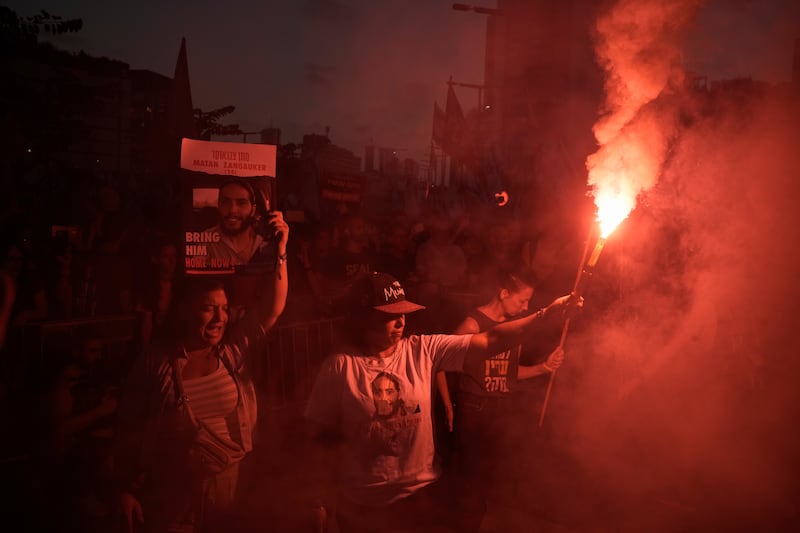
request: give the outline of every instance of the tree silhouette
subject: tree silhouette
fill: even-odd
[[[35,46],[38,41],[37,37],[42,31],[52,35],[60,35],[64,33],[72,33],[80,31],[84,25],[82,19],[64,19],[60,16],[51,14],[44,10],[34,15],[26,17],[20,17],[16,12],[5,6],[0,6],[0,42],[7,46]]]
[[[196,128],[198,135],[201,140],[210,140],[212,135],[237,135],[243,133],[238,124],[221,124],[220,119],[234,112],[235,106],[230,105],[206,112],[199,108],[193,110]]]

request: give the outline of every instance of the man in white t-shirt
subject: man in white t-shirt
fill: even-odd
[[[434,447],[431,412],[431,393],[435,370],[460,371],[468,351],[493,353],[510,346],[537,320],[550,310],[565,306],[571,297],[565,296],[554,300],[549,306],[526,318],[502,324],[488,331],[472,335],[415,335],[404,337],[405,315],[424,308],[406,299],[402,285],[390,274],[372,273],[353,285],[347,340],[337,353],[324,361],[312,390],[305,414],[317,443],[337,443],[336,480],[337,504],[336,517],[340,531],[388,531],[411,527],[419,530],[444,525],[450,518],[444,516],[444,506],[434,483],[440,476],[434,465]]]

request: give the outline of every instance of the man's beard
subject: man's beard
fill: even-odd
[[[220,225],[220,229],[222,233],[228,236],[237,236],[247,231],[253,224],[253,220],[252,215],[242,220],[241,226],[237,229],[231,229],[226,226],[223,219]]]

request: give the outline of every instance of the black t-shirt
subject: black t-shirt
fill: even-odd
[[[463,370],[459,377],[459,393],[465,393],[479,396],[492,397],[504,397],[510,393],[516,380],[521,349],[521,344],[510,349],[494,355],[469,355],[465,358]],[[500,323],[493,320],[475,308],[467,315],[477,321],[481,333]]]

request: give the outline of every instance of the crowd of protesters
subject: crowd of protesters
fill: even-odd
[[[414,219],[400,212],[383,213],[380,219],[360,213],[357,208],[344,208],[338,217],[296,223],[294,242],[290,243],[290,273],[295,273],[285,320],[299,321],[340,314],[332,305],[354,276],[372,271],[383,271],[398,277],[428,309],[426,327],[448,332],[462,317],[457,313],[439,324],[440,309],[447,315],[454,298],[460,312],[485,299],[488,280],[494,270],[523,267],[534,270],[540,278],[547,267],[537,256],[545,257],[536,244],[549,236],[509,208],[496,208],[473,215],[469,213],[453,215],[437,204]],[[87,200],[66,218],[48,213],[36,198],[8,198],[0,214],[0,266],[14,280],[17,293],[10,317],[11,327],[35,322],[139,313],[146,316],[148,330],[163,323],[173,290],[181,281],[179,215],[160,213],[156,216],[126,203],[123,192],[105,184],[85,193]]]
[[[125,469],[127,486],[138,484],[134,465],[114,464],[114,446],[121,429],[130,430],[135,424],[118,425],[121,418],[146,407],[128,404],[119,414],[119,390],[145,355],[162,341],[179,338],[193,317],[177,308],[196,297],[180,266],[179,221],[164,215],[153,220],[130,211],[118,189],[101,185],[92,194],[92,209],[70,220],[50,220],[47,213],[33,212],[24,200],[12,201],[3,212],[2,248],[4,361],[2,385],[2,407],[8,421],[18,421],[23,440],[3,450],[4,461],[20,453],[33,454],[42,480],[38,493],[26,495],[55,510],[49,519],[73,525],[78,530],[105,529],[116,520],[119,503],[108,498],[120,491],[120,472]],[[526,313],[536,280],[547,280],[553,273],[553,259],[564,247],[551,236],[536,233],[511,211],[494,208],[490,225],[484,217],[454,216],[436,206],[415,219],[398,212],[377,219],[350,208],[331,220],[292,224],[292,240],[281,240],[288,258],[277,267],[287,270],[291,285],[283,301],[264,313],[270,318],[252,338],[265,334],[272,325],[358,315],[364,310],[352,302],[353,291],[375,272],[382,272],[382,280],[399,280],[398,288],[413,297],[415,313],[402,317],[401,333],[455,346],[453,357],[431,353],[425,361],[412,357],[425,373],[424,389],[433,392],[435,370],[461,371],[467,353],[481,352],[468,360],[477,369],[495,346],[479,336],[487,327],[457,328],[471,309],[503,308],[495,299],[516,298],[513,309],[491,320],[496,324]],[[385,501],[393,503],[435,480],[428,459],[436,431],[453,432],[452,407],[460,389],[444,390],[447,403],[424,401],[423,426],[433,420],[435,431],[414,445],[425,447],[424,464],[414,475],[422,476],[412,492],[388,482],[397,493]],[[122,365],[103,364],[107,350],[91,323],[100,317],[135,316],[138,327],[133,352],[124,354]],[[209,346],[230,346],[207,340],[210,322],[244,326],[246,290],[227,294],[222,285],[200,292],[225,299],[205,304],[224,309],[224,322],[217,314],[203,323],[194,351],[205,353]],[[45,351],[30,365],[17,342],[27,326],[70,319],[77,324],[71,335],[38,344]],[[390,516],[402,517],[407,506],[393,506],[393,514],[366,513],[364,506],[382,499],[357,499],[350,494],[349,507],[340,508],[341,530],[366,531],[376,524],[391,525]],[[395,350],[396,340],[368,343],[367,331],[353,332],[350,347],[382,360],[378,352]],[[253,445],[245,427],[255,412],[239,413],[240,426],[225,437],[247,452]],[[230,344],[232,357],[219,356],[239,386],[238,369],[249,344],[244,335],[244,344]],[[339,399],[326,397],[317,384],[309,418],[327,424],[319,409],[332,407]],[[222,500],[219,486],[186,485],[172,477],[170,487],[191,487],[191,498],[204,491],[200,499]],[[130,495],[123,502],[131,528],[143,513],[138,496]],[[534,374],[547,374],[560,363],[560,357],[541,351]],[[203,358],[209,371],[176,380],[157,373],[162,385],[215,375],[216,367]],[[475,342],[427,336],[448,333],[472,334]],[[177,505],[160,513],[163,520],[185,519]],[[513,274],[525,277],[521,287],[494,282],[508,278]],[[447,455],[447,436],[436,438],[437,455]],[[236,477],[216,474],[220,486],[236,484]],[[176,389],[169,398],[174,403],[186,394]],[[437,407],[448,406],[447,413],[436,420]],[[370,383],[378,407],[377,378]],[[376,432],[392,425],[374,420]],[[391,375],[387,374],[383,389],[392,389]],[[352,524],[371,515],[377,522]],[[436,465],[457,470],[457,462]],[[477,342],[484,348],[469,348]]]
[[[439,481],[441,475],[436,461],[432,400],[436,371],[462,372],[472,362],[483,368],[483,362],[510,349],[547,315],[556,315],[570,303],[571,295],[564,295],[527,317],[466,334],[405,335],[406,316],[425,308],[405,298],[405,289],[392,275],[372,272],[356,282],[348,316],[347,338],[338,352],[323,363],[306,409],[314,440],[328,446],[336,444],[336,487],[325,492],[335,493],[336,517],[340,530],[350,532],[405,531],[434,531],[438,528],[460,531],[478,531],[480,523],[471,517],[473,509],[470,505],[452,506]],[[471,453],[469,468],[477,468],[480,457],[497,451],[485,445],[478,454]],[[494,433],[481,440],[467,443],[474,447],[499,437]],[[486,390],[481,376],[480,391]]]

